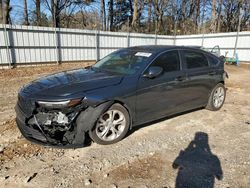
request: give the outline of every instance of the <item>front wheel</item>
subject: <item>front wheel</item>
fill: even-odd
[[[225,86],[221,83],[220,83],[215,86],[215,87],[212,91],[209,98],[208,103],[206,107],[206,109],[213,110],[211,111],[216,111],[220,109],[223,105],[225,100],[226,95],[226,91]]]
[[[100,116],[94,127],[89,133],[90,136],[93,141],[99,144],[106,145],[115,143],[119,141],[123,138],[124,138],[128,131],[130,123],[130,120],[128,112],[122,105],[118,104],[114,104],[105,112]]]

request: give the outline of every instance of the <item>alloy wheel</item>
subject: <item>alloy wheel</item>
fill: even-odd
[[[213,99],[213,103],[214,107],[219,108],[221,107],[224,101],[225,96],[225,92],[223,88],[222,87],[218,87],[214,92]]]
[[[100,139],[104,141],[112,141],[116,139],[122,134],[125,129],[126,125],[126,119],[124,115],[121,111],[117,110],[109,110],[103,114],[99,119],[96,125],[96,130],[95,128],[96,134],[99,138]]]

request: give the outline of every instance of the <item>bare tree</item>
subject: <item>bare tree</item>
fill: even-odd
[[[148,24],[147,22],[147,29],[149,33],[151,31],[151,27],[152,15],[152,0],[148,0],[148,22],[147,20]]]
[[[216,11],[215,13],[216,7],[216,0],[212,0],[211,11],[211,19],[210,30],[213,34],[215,32],[216,26],[216,19],[215,21],[216,17],[215,19],[216,15]]]
[[[226,32],[234,31],[238,30],[237,29],[239,14],[238,8],[239,8],[238,4],[238,0],[232,0],[230,1],[223,1],[224,10],[223,21],[223,27],[221,29]]]
[[[156,33],[161,32],[159,31],[163,30],[163,17],[164,11],[166,7],[168,1],[166,0],[154,0],[154,11],[156,18]]]
[[[52,4],[51,5],[53,12],[52,10],[53,25],[55,27],[60,27],[60,19],[59,15],[60,13],[59,8],[59,4],[60,0],[55,0],[51,1]]]
[[[51,13],[53,22],[53,26],[56,27],[60,27],[60,22],[61,20],[60,15],[63,10],[71,5],[76,1],[68,0],[50,0],[50,3],[48,0],[44,0],[47,7]],[[75,2],[77,3],[83,3],[84,1],[79,0],[77,1]]]
[[[202,5],[202,10],[201,21],[202,29],[201,27],[202,33],[205,33],[205,25],[204,21],[205,23],[205,18],[206,8],[207,0],[203,0]]]
[[[41,26],[41,7],[40,9],[41,5],[41,1],[40,0],[36,0],[35,2],[36,10],[36,24],[39,26]]]
[[[201,4],[201,0],[196,0],[196,6],[195,21],[196,29],[196,33],[199,33],[200,31],[199,22],[200,24],[200,12]]]
[[[241,26],[241,30],[250,30],[250,5],[249,0],[243,0],[242,5],[242,13]]]
[[[134,31],[143,32],[152,32],[155,25],[155,31],[160,34],[164,34],[175,31],[185,34],[201,33],[201,26],[204,26],[204,30],[212,32],[223,32],[236,31],[239,24],[242,31],[243,30],[250,30],[250,7],[249,0],[163,0],[105,0],[98,1],[94,0],[32,0],[35,5],[35,9],[30,12],[27,9],[28,0],[23,0],[23,10],[24,20],[23,24],[50,25],[52,22],[54,27],[60,27],[93,28],[93,25],[97,25],[104,30],[128,31],[128,27],[132,26]],[[9,12],[11,11],[10,0],[0,0],[0,6],[3,7],[0,11],[0,23],[10,23],[10,16]],[[100,2],[98,9],[97,11],[95,3],[91,9],[92,2]],[[41,6],[45,6],[47,10],[41,13]],[[241,21],[239,23],[239,17],[241,17]],[[86,6],[90,6],[87,10]],[[242,12],[240,12],[240,8],[242,8]]]
[[[191,19],[193,19],[195,11],[195,5],[196,7],[195,0],[190,0],[190,4],[188,17]]]
[[[134,9],[133,6],[133,0],[128,0],[129,4],[130,14],[131,16],[129,18],[129,22],[128,26],[131,26],[132,22]]]
[[[1,0],[0,2],[0,23],[4,22],[3,21],[3,5]]]
[[[222,0],[218,0],[218,13],[217,18],[216,31],[219,32],[220,32],[221,23],[221,19],[222,5]]]
[[[2,8],[1,6],[2,10],[2,23],[5,24],[10,24],[11,20],[10,19],[10,13],[11,9],[10,4],[10,0],[3,0],[2,3]]]
[[[108,15],[109,19],[109,30],[112,31],[114,30],[114,24],[113,26],[114,22],[114,9],[113,5],[114,7],[114,2],[115,1],[111,0],[109,2],[109,17]]]
[[[138,26],[138,22],[139,16],[138,8],[139,4],[138,6],[138,0],[135,0],[134,3],[133,20],[132,18],[132,28],[135,30],[137,30]]]
[[[102,25],[102,29],[105,30],[106,30],[106,11],[105,4],[105,0],[101,0],[101,13]]]
[[[29,25],[28,13],[27,4],[27,0],[23,0],[23,8],[24,6],[23,10],[24,20],[24,25]]]
[[[183,34],[187,33],[186,32],[185,22],[186,18],[186,0],[182,0],[181,7],[181,29]]]

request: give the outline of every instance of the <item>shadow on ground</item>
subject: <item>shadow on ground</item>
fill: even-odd
[[[174,169],[178,169],[178,172],[176,180],[176,188],[214,188],[215,178],[222,181],[223,176],[223,172],[221,166],[219,158],[211,152],[208,141],[208,137],[207,133],[202,132],[198,132],[195,134],[194,141],[193,139],[185,150],[181,150],[178,157],[174,161],[172,165]]]

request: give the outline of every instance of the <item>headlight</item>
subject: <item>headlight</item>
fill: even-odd
[[[70,107],[74,106],[78,104],[83,100],[81,99],[74,99],[72,100],[60,101],[56,102],[48,101],[38,101],[36,102],[40,105],[39,106],[46,108],[61,108]]]

